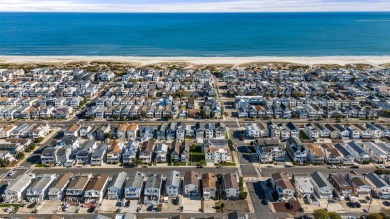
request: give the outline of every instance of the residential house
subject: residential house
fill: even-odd
[[[314,186],[312,182],[311,181],[311,177],[305,174],[295,174],[294,172],[292,179],[294,183],[296,190],[299,196],[304,199],[311,200],[311,199],[315,193],[314,190]]]
[[[124,147],[124,143],[119,141],[115,141],[108,150],[107,152],[106,161],[107,164],[118,164],[120,161],[122,156],[122,152]]]
[[[355,160],[355,156],[344,146],[340,144],[336,144],[332,145],[337,149],[340,154],[342,158],[342,163],[345,164],[351,165],[354,164]]]
[[[147,177],[144,190],[144,204],[147,206],[153,206],[157,205],[160,201],[161,191],[162,179],[162,175],[160,174],[154,174]]]
[[[388,184],[381,178],[376,174],[374,173],[369,173],[365,175],[365,179],[371,184],[373,192],[374,192],[374,197],[382,199],[390,199],[390,185]]]
[[[118,128],[116,134],[117,134],[117,138],[121,139],[125,139],[126,137],[127,131],[129,126],[130,125],[126,123],[122,123]]]
[[[287,174],[283,172],[277,172],[272,174],[271,175],[270,181],[272,185],[272,186],[274,189],[278,194],[278,200],[281,201],[288,201],[294,198],[295,196],[295,190]]]
[[[351,177],[350,182],[353,188],[355,196],[362,198],[369,197],[371,196],[371,186],[367,180],[363,177]]]
[[[287,152],[294,162],[298,162],[302,164],[307,161],[308,152],[305,146],[301,143],[299,139],[291,137],[286,140],[286,144]]]
[[[35,177],[35,174],[31,173],[27,173],[29,174],[24,174],[20,175],[13,181],[11,181],[2,195],[3,201],[5,203],[11,203],[18,202],[22,201],[23,197],[22,196],[24,192],[27,188],[32,182],[32,181]]]
[[[386,152],[376,144],[371,142],[364,142],[363,145],[363,149],[368,152],[372,161],[376,163],[385,163],[388,159],[388,153]]]
[[[155,150],[155,146],[154,141],[149,140],[149,141],[144,142],[142,143],[139,155],[139,160],[144,163],[150,163],[152,162],[152,158],[154,150]]]
[[[246,132],[245,132],[247,137],[252,138],[256,138],[260,137],[260,131],[258,126],[256,125],[258,124],[252,123],[248,123],[246,126]]]
[[[185,196],[198,196],[199,194],[199,175],[197,172],[193,171],[189,171],[184,174],[183,188],[183,192]]]
[[[166,163],[167,161],[168,149],[168,145],[163,143],[157,143],[156,148],[156,162],[161,163]]]
[[[104,140],[105,138],[105,134],[110,133],[111,129],[111,127],[109,123],[104,123],[101,127],[97,129],[96,134],[98,140]]]
[[[135,140],[137,138],[137,134],[138,130],[139,129],[137,124],[133,123],[131,123],[127,128],[127,138],[130,140]]]
[[[324,152],[325,156],[325,163],[330,164],[338,164],[342,163],[342,157],[338,150],[335,148],[330,144],[323,144],[319,145],[321,146]]]
[[[311,144],[311,143],[309,144],[305,144],[306,149],[307,147],[308,153],[308,161],[312,163],[324,163],[325,159],[325,154],[322,148],[315,144]]]
[[[105,192],[108,182],[109,178],[107,174],[100,173],[92,177],[89,181],[85,189],[84,198],[84,203],[88,205],[99,205],[102,201],[104,194],[105,196]]]
[[[26,191],[26,197],[29,202],[43,202],[47,198],[49,187],[51,184],[56,178],[55,174],[44,174],[36,177]]]
[[[65,173],[58,177],[56,181],[54,182],[54,186],[51,187],[48,192],[48,199],[51,200],[55,200],[62,201],[64,200],[66,187],[67,187],[73,174],[69,172],[67,173]]]
[[[355,157],[356,161],[360,162],[361,163],[365,163],[370,161],[370,156],[362,147],[358,145],[353,141],[346,144],[346,146],[347,150],[351,152]]]
[[[77,175],[73,176],[67,188],[65,193],[66,199],[67,200],[69,201],[82,202],[84,198],[84,191],[88,183],[88,181],[92,178],[92,174],[84,174],[82,175]]]
[[[166,189],[165,189],[167,197],[176,197],[179,195],[181,182],[180,176],[180,172],[173,170],[168,173],[165,186],[166,186]]]
[[[144,179],[145,177],[143,173],[138,171],[137,171],[134,177],[134,178],[127,180],[125,186],[124,192],[126,200],[127,199],[138,199],[142,196],[141,195],[143,189]]]
[[[349,197],[353,195],[354,193],[352,185],[339,173],[331,173],[328,178],[330,183],[332,184],[334,188],[338,193],[340,197],[341,201],[342,200],[346,197]]]
[[[215,124],[215,130],[214,128],[215,134],[215,138],[221,138],[221,139],[226,137],[226,127],[223,123],[219,122]]]
[[[122,198],[123,196],[123,189],[126,182],[127,173],[125,172],[119,172],[121,173],[116,173],[113,177],[107,189],[107,198],[113,200],[118,200]]]
[[[238,183],[238,178],[236,173],[226,173],[228,174],[224,174],[222,180],[223,189],[226,195],[226,198],[229,199],[238,199],[240,190]]]
[[[64,135],[67,136],[71,135],[72,136],[78,137],[79,136],[79,132],[81,128],[82,127],[78,124],[73,124],[70,128],[65,131],[64,130]]]
[[[312,179],[312,183],[314,187],[314,191],[318,198],[319,197],[321,199],[328,199],[332,198],[333,188],[333,187],[326,178],[321,172],[315,172],[310,175]]]
[[[216,193],[217,187],[216,188],[217,179],[214,173],[205,173],[203,174],[202,175],[202,181],[203,195],[203,199],[208,200],[213,199],[216,197]]]
[[[231,153],[229,147],[222,147],[210,146],[206,146],[204,149],[205,155],[205,159],[207,163],[214,163],[229,162],[232,160]]]

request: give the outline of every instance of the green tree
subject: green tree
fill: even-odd
[[[35,143],[32,143],[28,145],[28,149],[30,149],[30,151],[34,150],[36,146]]]
[[[105,139],[110,138],[108,139],[112,139],[112,134],[110,133],[105,133],[104,136]]]
[[[16,159],[19,160],[23,159],[25,156],[26,155],[22,152],[20,152],[16,154]]]
[[[220,205],[220,207],[223,213],[223,211],[224,207],[225,209],[225,204],[222,202]]]
[[[242,200],[245,200],[247,197],[248,193],[246,192],[241,191],[239,194],[239,198]]]
[[[384,219],[383,215],[379,213],[374,213],[367,215],[366,219]]]
[[[314,211],[314,215],[313,213],[315,219],[327,219],[329,218],[329,214],[326,210],[322,209],[318,209]]]
[[[142,111],[141,114],[141,115],[144,119],[147,115],[147,112],[146,111]]]
[[[203,166],[207,165],[206,164],[205,159],[204,161],[203,159],[199,161],[199,164]]]
[[[44,137],[39,137],[33,141],[36,143],[41,143],[44,139]]]
[[[329,215],[329,219],[342,219],[341,215],[340,215],[335,212],[330,212]]]

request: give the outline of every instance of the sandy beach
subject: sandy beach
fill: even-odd
[[[265,56],[253,57],[142,57],[120,56],[0,56],[0,63],[13,63],[17,64],[30,63],[62,63],[82,61],[90,62],[93,61],[99,61],[129,63],[143,65],[147,65],[161,63],[182,62],[186,62],[201,65],[226,64],[240,65],[241,64],[256,62],[287,62],[307,65],[322,64],[335,64],[339,65],[354,64],[367,64],[377,66],[390,63],[390,56],[334,56],[312,57],[269,57]]]

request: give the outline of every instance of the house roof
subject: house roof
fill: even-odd
[[[194,185],[198,185],[199,181],[199,174],[197,172],[193,171],[187,171],[189,172],[185,172],[184,179],[184,185],[188,185],[190,184]]]
[[[239,189],[238,181],[237,176],[235,173],[228,173],[223,176],[223,180],[225,189],[232,188]]]
[[[125,132],[126,132],[128,128],[129,124],[125,123],[121,123],[123,124],[119,124],[121,125],[119,126],[117,131],[120,132],[118,131]]]
[[[319,188],[327,187],[332,188],[331,184],[329,182],[324,175],[320,172],[315,172],[310,175],[311,176],[313,180]]]
[[[283,189],[287,189],[294,190],[294,188],[288,176],[285,172],[279,172],[271,174],[271,177],[274,181],[276,186],[278,186],[282,188]]]
[[[90,176],[88,175],[78,175],[73,177],[68,187],[68,189],[84,189],[88,182],[90,178]]]
[[[333,173],[329,175],[329,178],[333,179],[333,181],[339,188],[344,189],[348,189],[352,187],[340,173]]]
[[[146,189],[151,188],[153,188],[160,189],[161,187],[162,180],[161,182],[162,177],[161,174],[154,174],[152,175],[147,177],[146,183],[145,186]]]
[[[47,185],[53,181],[53,176],[48,174],[49,175],[42,175],[36,178],[29,187],[29,189],[34,189],[43,190]]]
[[[376,188],[381,188],[386,186],[390,186],[387,183],[376,174],[371,172],[371,173],[366,174],[366,179],[370,181]]]
[[[351,179],[351,182],[357,186],[360,186],[369,185],[368,181],[362,177],[355,177]]]
[[[132,123],[128,126],[127,130],[133,131],[137,130],[138,126],[137,124],[133,123]]]
[[[150,141],[143,142],[142,145],[141,151],[145,151],[151,153],[153,150],[154,145],[154,141],[148,140]]]
[[[167,177],[166,184],[167,186],[171,186],[172,185],[176,187],[179,187],[180,185],[180,172],[173,170],[169,172]]]
[[[126,186],[125,184],[126,189],[128,187],[141,188],[143,184],[144,178],[144,174],[142,172],[138,171],[137,171],[133,179],[130,180],[130,179],[126,181]]]
[[[115,174],[112,179],[110,183],[109,187],[122,188],[122,187],[124,184],[126,180],[127,174],[126,172],[121,172],[116,174]]]
[[[212,188],[216,188],[216,182],[217,178],[216,178],[215,174],[211,173],[205,173],[203,174],[202,175],[202,184],[203,188],[207,188],[208,187]]]
[[[85,191],[86,190],[94,190],[101,191],[103,190],[105,185],[108,180],[108,175],[106,174],[101,173],[96,175],[92,178],[91,179],[86,187]]]
[[[70,179],[73,175],[73,173],[67,172],[69,173],[64,173],[64,174],[57,178],[57,180],[55,184],[52,188],[62,189],[69,181]]]

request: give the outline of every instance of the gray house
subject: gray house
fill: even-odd
[[[166,195],[169,197],[175,197],[179,195],[180,186],[181,182],[180,176],[180,172],[173,170],[168,173],[168,174],[166,182]]]
[[[121,199],[123,195],[123,188],[125,184],[127,175],[127,173],[123,172],[121,172],[114,175],[107,189],[107,195],[108,199],[114,200],[117,199]]]

